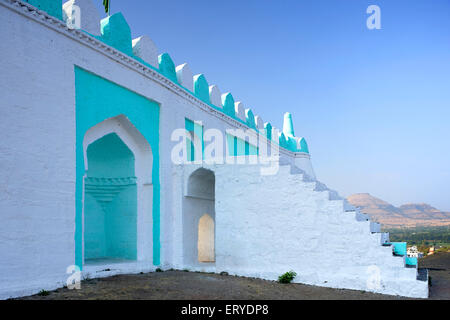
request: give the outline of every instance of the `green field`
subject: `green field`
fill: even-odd
[[[424,227],[410,228],[398,229],[400,228],[392,229],[386,229],[386,232],[390,232],[390,241],[395,242],[407,242],[409,246],[416,245],[421,252],[427,253],[429,248],[433,246],[439,251],[450,251],[450,226],[445,226],[443,227]]]

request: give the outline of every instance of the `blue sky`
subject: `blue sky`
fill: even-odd
[[[426,202],[442,210],[450,210],[450,1],[446,0],[371,0],[259,0],[196,1],[168,0],[160,1],[138,0],[111,0],[112,12],[122,12],[130,25],[134,38],[146,34],[152,38],[161,52],[169,52],[176,65],[188,62],[194,74],[204,73],[209,83],[218,85],[222,92],[229,91],[262,118],[281,129],[284,112],[289,111],[293,114],[296,135],[307,138],[317,178],[345,196],[360,192],[368,192],[396,205],[411,202]],[[366,9],[373,3],[381,8],[381,30],[368,30],[366,26]],[[100,10],[102,1],[96,0]]]

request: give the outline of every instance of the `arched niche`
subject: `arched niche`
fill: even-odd
[[[203,168],[199,168],[190,174],[186,182],[183,203],[183,262],[185,266],[197,266],[207,264],[213,264],[215,261],[215,175],[213,171]]]
[[[101,122],[87,131],[83,141],[83,150],[85,169],[83,183],[83,263],[98,260],[104,260],[107,264],[114,260],[125,260],[152,261],[152,210],[153,200],[152,169],[153,159],[151,147],[144,137],[124,115],[120,115]],[[99,248],[95,248],[97,242]]]

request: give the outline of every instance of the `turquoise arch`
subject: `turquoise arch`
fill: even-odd
[[[272,125],[268,122],[264,124],[264,128],[266,135],[266,137],[269,141],[272,140]]]
[[[159,151],[159,104],[85,70],[75,66],[76,120],[76,188],[75,199],[76,203],[75,230],[75,264],[82,269],[82,212],[83,178],[85,171],[85,167],[83,151],[83,142],[85,134],[89,129],[107,119],[122,115],[126,116],[149,143],[152,151],[153,161],[152,175],[153,193],[153,265],[160,265],[160,179],[159,168],[160,164]]]

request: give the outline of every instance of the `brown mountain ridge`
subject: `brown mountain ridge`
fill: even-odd
[[[360,208],[361,212],[368,214],[372,220],[381,223],[384,228],[397,228],[408,227],[406,228],[421,226],[433,227],[450,225],[450,212],[444,212],[424,203],[415,203],[405,204],[399,207],[396,207],[391,204],[373,196],[367,193],[358,193],[347,197],[348,202],[354,206]]]

